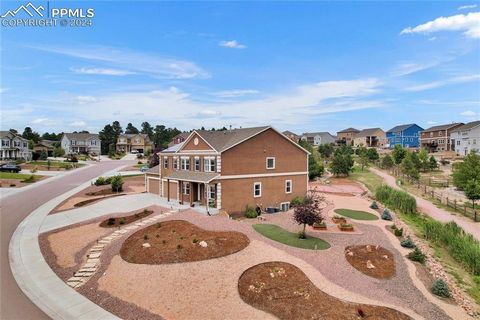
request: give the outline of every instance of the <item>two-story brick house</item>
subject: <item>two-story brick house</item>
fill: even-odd
[[[148,179],[147,190],[152,190],[168,200],[197,205],[202,205],[224,210],[230,213],[243,212],[247,206],[275,207],[286,211],[292,198],[306,195],[308,184],[308,152],[297,144],[270,126],[263,127],[247,128],[222,131],[193,131],[184,142],[158,153],[160,159],[158,178]]]
[[[132,152],[145,153],[153,149],[153,144],[149,138],[147,134],[122,134],[118,136],[116,146],[116,151],[120,153],[128,153]]]
[[[369,128],[359,131],[361,132],[356,133],[353,139],[353,147],[364,147],[371,148],[369,147],[378,148],[382,148],[386,146],[387,141],[385,133],[381,128]]]
[[[101,149],[101,141],[98,134],[84,133],[64,133],[61,140],[61,147],[64,149],[66,154],[88,154],[93,156],[100,155]]]
[[[337,132],[337,143],[340,145],[347,145],[352,146],[356,134],[360,132],[360,130],[351,127]]]
[[[455,142],[451,138],[451,132],[463,125],[463,123],[452,123],[450,124],[440,125],[431,127],[426,129],[420,133],[420,144],[422,148],[427,148],[430,152],[447,151],[455,151]]]

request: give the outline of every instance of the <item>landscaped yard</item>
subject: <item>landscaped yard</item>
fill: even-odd
[[[21,187],[27,184],[33,183],[43,178],[44,177],[39,175],[25,174],[5,172],[0,172],[0,187]]]
[[[32,175],[28,174],[13,173],[7,172],[0,172],[0,179],[14,179],[23,180],[28,178]],[[37,177],[36,175],[35,177]]]
[[[356,220],[378,220],[379,218],[375,215],[374,214],[363,211],[354,210],[346,209],[335,209],[334,212],[340,215]]]
[[[22,169],[32,170],[33,169],[46,171],[49,170],[55,171],[64,170],[68,170],[78,168],[83,166],[85,165],[77,162],[55,161],[50,161],[50,165],[47,161],[30,161],[32,162],[25,163],[20,165]]]
[[[395,263],[393,254],[389,251],[379,246],[369,245],[363,245],[359,246],[349,246],[345,248],[345,256],[347,260],[354,268],[367,275],[375,278],[386,279],[393,277],[395,274]]]
[[[270,224],[256,224],[252,226],[255,230],[264,236],[272,240],[291,246],[304,249],[318,250],[322,250],[330,248],[330,244],[323,240],[315,237],[309,236],[305,239],[300,239],[298,234],[286,230],[276,225]]]
[[[362,171],[360,167],[354,167],[354,171],[349,175],[349,179],[360,182],[361,183],[365,185],[371,192],[375,192],[376,188],[381,185],[383,184],[383,179],[377,175],[371,172],[366,168]]]

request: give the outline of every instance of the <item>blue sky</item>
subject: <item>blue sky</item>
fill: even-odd
[[[299,133],[309,131],[336,131],[349,127],[363,128],[380,127],[386,130],[398,124],[414,122],[424,127],[456,121],[466,122],[480,119],[480,4],[472,2],[193,2],[58,1],[50,3],[50,7],[95,8],[92,27],[57,27],[53,28],[23,27],[1,27],[1,129],[30,127],[40,132],[84,130],[96,131],[116,119],[126,126],[128,121],[139,127],[143,120],[187,130],[202,127],[270,125]],[[1,14],[24,2],[2,2]],[[36,0],[35,5],[47,3]]]

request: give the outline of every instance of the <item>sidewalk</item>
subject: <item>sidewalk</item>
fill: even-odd
[[[456,216],[440,208],[439,208],[429,201],[417,196],[410,194],[417,200],[417,205],[421,212],[428,215],[437,220],[445,223],[448,222],[453,221],[463,228],[466,232],[471,234],[478,240],[480,240],[480,223],[476,223],[463,216]],[[396,189],[402,190],[396,183],[396,178],[375,168],[369,168],[370,171],[376,174],[382,178],[386,184]]]

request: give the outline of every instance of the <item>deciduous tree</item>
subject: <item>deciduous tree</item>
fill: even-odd
[[[323,221],[322,210],[320,205],[325,199],[314,192],[311,192],[305,199],[304,203],[295,207],[294,212],[293,218],[296,223],[303,226],[303,231],[299,235],[300,238],[306,238],[306,225],[312,226],[315,223],[319,223]]]

